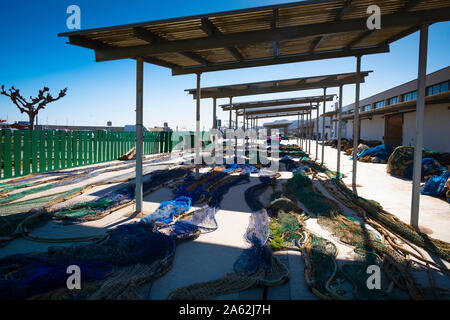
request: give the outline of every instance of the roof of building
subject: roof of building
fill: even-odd
[[[392,97],[399,96],[402,94],[417,90],[417,79],[412,80],[394,87],[383,91],[376,94],[368,97],[364,99],[360,100],[360,107],[380,101],[388,99]],[[449,66],[431,73],[426,76],[426,86],[433,85],[450,79],[450,66]],[[354,103],[352,103],[343,107],[343,112],[355,109],[354,108]]]
[[[416,111],[416,99],[404,102],[401,102],[383,107],[359,112],[359,118],[362,119],[366,118],[370,118],[375,115],[390,114],[400,112]],[[440,104],[445,103],[450,103],[450,91],[441,93],[434,95],[425,97],[425,103],[426,107],[428,106]],[[354,116],[352,112],[351,114],[342,115],[342,120],[352,120]]]

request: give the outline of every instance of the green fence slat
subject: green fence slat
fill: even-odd
[[[12,176],[12,150],[11,131],[8,129],[5,130],[4,143],[4,178],[11,178]]]
[[[59,131],[55,131],[54,140],[54,170],[59,170],[60,168],[60,143],[61,145],[60,137],[60,133]]]
[[[101,158],[103,163],[105,160],[106,151],[105,137],[105,133],[103,130],[100,134],[101,141],[102,147],[102,156]]]
[[[143,136],[143,154],[145,155],[149,154],[147,152],[147,135],[144,131]],[[136,142],[135,140],[135,144],[136,146]]]
[[[120,137],[119,139],[120,143],[119,152],[119,156],[123,155],[125,153],[124,149],[125,150],[124,144],[125,136],[126,133],[124,132],[120,132],[119,137]]]
[[[103,162],[104,160],[104,133],[105,132],[101,131],[99,133],[99,162]]]
[[[32,132],[31,154],[32,162],[32,173],[37,173],[38,171],[38,131],[34,130]]]
[[[4,178],[3,173],[4,162],[3,149],[4,151],[3,142],[3,130],[0,129],[0,178]]]
[[[84,152],[83,160],[83,164],[85,165],[89,163],[88,154],[88,133],[87,131],[83,131],[83,154]]]
[[[166,136],[167,146],[167,152],[171,152],[171,136],[172,138],[171,132],[167,132],[167,138]]]
[[[112,136],[110,131],[106,132],[106,142],[108,150],[106,152],[106,161],[110,161],[112,156],[112,152],[114,151],[114,147],[112,141]]]
[[[93,134],[93,163],[98,163],[98,155],[97,151],[98,145],[98,131],[94,131]]]
[[[3,174],[4,162],[4,157],[3,152],[4,148],[3,143],[4,145],[3,138],[3,130],[0,129],[0,179],[4,178]]]
[[[152,154],[153,154],[153,133],[152,131],[149,135],[149,145],[150,149],[149,153]]]
[[[23,137],[23,175],[28,175],[30,172],[30,130],[24,130]]]
[[[110,161],[110,147],[111,149],[110,142],[110,133],[111,132],[107,131],[105,133],[104,131],[105,141],[105,154],[104,161]]]
[[[61,143],[60,144],[61,164],[61,168],[64,169],[66,168],[67,152],[67,132],[65,131],[61,131],[60,134]]]
[[[73,131],[68,131],[70,132],[67,132],[66,142],[67,146],[67,163],[66,167],[68,168],[72,168],[73,164]]]
[[[152,154],[154,154],[158,152],[156,151],[158,146],[157,142],[156,138],[157,140],[157,132],[153,132],[152,135]]]
[[[123,155],[126,151],[125,152],[126,146],[125,147],[126,139],[126,132],[123,132],[121,136],[122,151],[121,151],[120,155]]]
[[[78,160],[77,162],[78,156],[78,133],[77,131],[73,131],[72,134],[73,134],[72,139],[72,167],[76,167],[78,164]]]
[[[46,134],[45,130],[40,130],[39,135],[39,172],[41,173],[46,171],[46,152],[45,154],[46,146]]]
[[[22,144],[22,131],[20,130],[15,130],[13,135],[14,141],[13,140],[14,156],[14,176],[17,177],[21,175],[22,158],[21,154]]]
[[[5,132],[3,148],[3,177],[6,178],[11,178],[12,176],[12,172],[11,145],[11,130],[7,129],[6,128]]]
[[[78,166],[82,166],[83,162],[83,149],[82,136],[82,132],[80,131],[77,132],[77,136],[78,154],[78,159],[77,164]]]
[[[93,145],[93,131],[88,131],[88,158],[89,164],[93,164],[93,148],[92,143]]]
[[[53,169],[53,149],[54,137],[54,133],[52,130],[48,130],[47,133],[47,146],[46,144],[47,152],[47,171],[52,171]]]

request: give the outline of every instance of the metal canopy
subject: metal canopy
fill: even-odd
[[[304,90],[319,89],[326,87],[337,87],[344,85],[352,84],[356,83],[357,77],[356,71],[350,73],[346,73],[316,76],[267,81],[220,86],[201,88],[202,98],[222,98],[242,96],[275,93]],[[373,71],[362,71],[359,78],[361,83],[364,83],[364,79]],[[196,89],[185,89],[188,93],[193,95],[194,100],[196,96]]]
[[[297,106],[292,105],[294,106],[281,107],[267,108],[263,108],[256,110],[246,111],[245,113],[241,111],[238,115],[239,116],[245,116],[245,117],[254,115],[263,114],[270,114],[281,113],[292,112],[309,111],[313,109],[317,109],[317,107],[312,107],[309,105],[295,105]]]
[[[170,68],[173,75],[195,73],[305,61],[371,54],[389,51],[389,44],[418,30],[421,25],[447,20],[450,15],[450,4],[448,0],[432,0],[428,1],[404,0],[376,1],[381,10],[382,29],[368,30],[366,23],[369,15],[365,10],[375,2],[370,0],[351,1],[347,0],[311,0],[277,5],[185,17],[62,33],[58,36],[68,37],[69,43],[94,50],[96,61],[103,61],[142,57],[145,62]]]
[[[258,101],[235,103],[232,104],[232,109],[235,110],[250,109],[266,107],[282,106],[293,105],[303,103],[318,103],[324,101],[324,96],[313,96],[309,97],[302,97],[281,99]],[[230,108],[230,104],[224,104],[219,106],[225,111],[228,111]],[[333,101],[335,95],[326,95],[326,101]]]
[[[309,114],[309,112],[301,111],[303,112],[287,112],[283,113],[267,114],[260,114],[249,116],[248,119],[261,119],[266,118],[285,117],[291,116],[304,115]]]
[[[280,123],[275,122],[271,123],[267,123],[263,124],[264,127],[273,128],[280,128],[292,125],[294,123],[291,121],[287,121],[285,122],[278,122]]]

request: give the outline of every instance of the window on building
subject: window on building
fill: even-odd
[[[366,111],[370,110],[371,105],[370,104],[363,106],[361,109],[361,111]]]
[[[391,105],[396,104],[400,101],[399,100],[398,96],[394,97],[393,97],[389,99],[388,100],[388,105]]]
[[[402,95],[402,101],[404,102],[417,99],[417,91],[412,91],[414,92],[410,92]]]
[[[377,102],[375,104],[375,109],[378,108],[384,107],[385,105],[385,100]]]
[[[449,81],[447,81],[437,84],[434,85],[427,88],[427,95],[432,95],[441,93],[449,91]]]

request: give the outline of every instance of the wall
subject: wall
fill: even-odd
[[[450,152],[450,115],[449,104],[443,104],[439,105],[429,106],[425,107],[424,120],[423,145],[427,148],[440,152]],[[415,112],[413,112],[404,114],[403,133],[403,145],[414,145],[415,141],[416,125]]]
[[[374,116],[371,120],[369,119],[363,119],[361,122],[361,126],[360,139],[365,140],[376,140],[383,141],[384,134],[385,118],[381,116]]]
[[[437,105],[427,105],[425,109],[424,118],[424,126],[423,139],[424,147],[440,152],[450,152],[450,103]],[[371,120],[363,119],[361,125],[361,139],[366,140],[376,140],[383,141],[385,122],[385,118],[381,116],[374,116]],[[403,145],[409,146],[415,144],[416,122],[416,112],[404,113],[403,132]],[[343,130],[343,138],[352,139],[353,131],[353,121],[347,121],[345,130]]]

